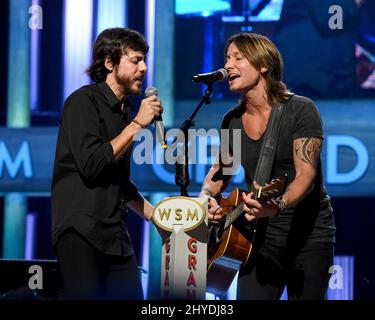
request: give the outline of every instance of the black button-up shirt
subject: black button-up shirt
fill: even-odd
[[[76,91],[68,97],[65,103],[58,134],[52,185],[52,241],[54,246],[63,232],[69,228],[73,228],[83,236],[93,245],[106,254],[117,255],[129,255],[133,254],[132,244],[126,227],[126,202],[134,198],[138,191],[136,187],[130,180],[130,164],[131,148],[125,152],[120,160],[115,161],[112,147],[110,143],[131,121],[131,104],[127,102],[123,113],[121,109],[121,103],[107,84],[102,83],[85,86]]]

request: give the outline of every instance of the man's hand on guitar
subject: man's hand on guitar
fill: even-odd
[[[220,221],[224,213],[224,212],[221,206],[220,206],[215,198],[210,196],[206,194],[202,194],[199,196],[205,196],[208,200],[208,219],[212,222],[216,222]]]
[[[244,203],[243,210],[245,214],[245,218],[250,222],[255,220],[259,218],[268,217],[272,217],[276,215],[279,209],[276,200],[269,200],[265,202],[260,202],[254,199],[254,192],[246,193],[242,192],[242,196]],[[254,181],[253,185],[256,191],[260,186]]]

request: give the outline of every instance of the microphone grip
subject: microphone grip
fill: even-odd
[[[162,114],[159,115],[159,116],[155,118],[155,121],[163,121]]]
[[[157,142],[158,140],[162,147],[162,149],[166,149],[167,147],[167,145],[165,141],[165,135],[164,124],[163,119],[161,114],[156,118],[155,122],[156,134]]]

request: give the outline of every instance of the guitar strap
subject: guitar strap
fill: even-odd
[[[259,185],[262,185],[269,182],[272,171],[278,141],[282,119],[285,109],[285,104],[279,104],[271,109],[271,113],[264,140],[262,145],[255,172],[254,179]],[[250,191],[253,191],[253,184],[250,189]]]
[[[275,156],[283,115],[285,111],[285,104],[289,102],[290,98],[295,94],[291,94],[289,100],[284,104],[280,104],[272,108],[265,136],[258,159],[254,177],[254,179],[258,184],[263,185],[269,182],[273,167]],[[255,250],[263,242],[268,219],[269,218],[262,218],[257,220],[253,221],[253,226],[256,230],[256,237],[253,238],[253,245]],[[279,265],[272,255],[269,257]],[[254,188],[252,184],[250,191],[254,191]],[[254,259],[256,255],[254,254],[250,256]]]

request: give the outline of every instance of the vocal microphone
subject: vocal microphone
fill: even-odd
[[[165,134],[163,120],[161,113],[155,120],[156,135],[157,139],[161,145],[162,149],[166,149],[167,147],[167,145],[165,141]],[[147,98],[153,95],[156,95],[157,97],[157,90],[156,88],[151,86],[152,87],[147,87],[145,91],[145,97]]]
[[[200,82],[206,82],[223,81],[228,79],[228,73],[226,69],[223,68],[219,69],[219,70],[207,73],[200,74],[193,76],[192,81],[195,82],[199,83]]]

